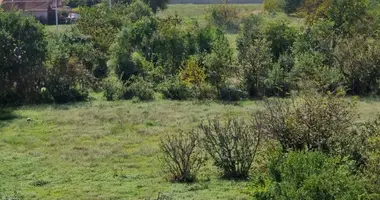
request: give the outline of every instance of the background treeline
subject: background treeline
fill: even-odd
[[[267,12],[259,14],[238,12],[234,6],[224,4],[211,6],[208,10],[207,24],[200,24],[195,20],[184,20],[176,15],[167,17],[157,17],[150,6],[141,1],[137,1],[115,4],[112,9],[101,3],[91,7],[79,7],[81,18],[71,30],[58,35],[44,32],[44,27],[32,18],[18,13],[0,13],[0,54],[1,86],[0,103],[38,103],[55,102],[62,103],[87,99],[90,91],[103,92],[108,100],[136,98],[143,100],[151,100],[157,98],[180,99],[211,99],[234,100],[251,97],[276,96],[287,96],[290,92],[308,88],[314,88],[322,92],[333,91],[340,87],[355,95],[379,94],[380,59],[379,26],[379,2],[374,0],[296,1],[269,0],[263,5]],[[297,15],[305,18],[305,24],[294,25],[280,18],[282,10],[291,15]],[[225,33],[237,33],[236,51],[232,47]]]

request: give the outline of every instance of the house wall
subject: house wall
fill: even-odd
[[[170,0],[170,3],[173,4],[213,4],[218,3],[225,2],[225,0]],[[263,3],[263,0],[227,0],[227,3],[236,4],[254,4]]]

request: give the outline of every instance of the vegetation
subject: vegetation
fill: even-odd
[[[203,9],[209,13],[191,19],[188,12],[172,15],[167,11],[157,11],[164,8],[166,0],[157,5],[138,0],[115,3],[111,10],[104,3],[78,8],[82,18],[65,32],[55,34],[47,32],[35,19],[20,13],[0,13],[0,73],[0,175],[0,199],[85,199],[172,198],[217,199],[224,198],[287,199],[379,199],[379,147],[380,127],[377,98],[365,96],[379,94],[379,37],[380,23],[379,2],[374,0],[294,1],[266,1],[263,13],[227,4],[214,5]],[[163,99],[186,100],[192,101],[168,101]]]

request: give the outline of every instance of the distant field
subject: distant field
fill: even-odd
[[[60,24],[62,25],[58,25],[58,32],[64,32],[69,29],[72,25],[70,24]],[[51,32],[56,32],[56,26],[54,25],[47,25],[45,26],[48,31]]]
[[[158,16],[164,17],[167,16],[178,14],[178,16],[182,17],[185,19],[196,19],[202,25],[206,24],[206,19],[207,9],[212,5],[206,4],[175,4],[173,5],[168,5],[168,9],[165,10],[158,13]],[[262,4],[229,4],[239,9],[240,12],[256,12],[261,10],[262,8]]]

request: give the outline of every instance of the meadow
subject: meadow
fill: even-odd
[[[373,122],[380,112],[379,92],[377,85],[380,72],[376,70],[380,50],[372,40],[363,43],[362,38],[353,38],[354,43],[344,40],[347,35],[335,35],[339,40],[330,40],[331,29],[341,33],[340,27],[330,27],[333,23],[318,24],[303,32],[304,19],[283,13],[255,15],[263,10],[263,5],[235,5],[230,11],[238,10],[249,15],[237,26],[244,25],[239,33],[207,27],[206,11],[209,5],[169,5],[167,10],[155,14],[150,10],[143,18],[136,20],[138,9],[150,9],[145,3],[136,1],[130,5],[105,11],[106,6],[86,8],[84,18],[77,23],[79,33],[69,29],[74,25],[60,25],[59,32],[69,32],[56,38],[46,32],[55,32],[55,26],[43,26],[35,22],[40,40],[36,41],[33,52],[39,51],[41,58],[30,66],[40,71],[39,78],[26,83],[21,75],[19,80],[7,80],[0,109],[0,199],[204,199],[274,199],[286,196],[291,199],[321,199],[319,195],[334,195],[330,199],[354,199],[359,196],[377,198],[379,178],[377,167],[380,160],[379,146],[380,120]],[[191,183],[179,183],[162,170],[162,153],[161,142],[164,136],[173,135],[178,137],[178,133],[196,129],[201,123],[214,118],[219,120],[244,118],[249,123],[248,135],[264,131],[257,140],[264,138],[253,163],[249,175],[244,177],[222,177],[224,172],[213,160],[209,149],[209,159]],[[267,108],[265,115],[257,111],[266,107],[264,99],[268,96],[281,96],[303,106],[293,110],[289,102],[289,111],[273,116]],[[275,157],[285,160],[285,167],[278,172],[284,179],[270,181]],[[357,107],[351,118],[351,104],[344,101],[353,98],[352,92],[343,97],[340,92],[342,88],[358,92]],[[175,18],[163,19],[176,14],[186,21],[196,19],[202,27],[178,23]],[[24,26],[29,20],[20,15],[4,14],[0,16],[19,18],[19,26],[35,34]],[[245,138],[232,136],[241,143],[232,148],[254,148]],[[303,92],[312,94],[316,86],[321,95],[308,96],[308,100],[301,100]],[[19,60],[10,60],[8,69],[19,69]],[[20,98],[18,106],[2,106],[14,103],[8,101],[7,97]],[[320,45],[341,42],[335,47],[328,46],[328,51],[319,50]],[[339,66],[353,71],[342,74],[332,70]],[[283,129],[275,130],[277,120],[269,120],[268,116],[283,120],[279,124]],[[295,198],[302,189],[311,193],[303,197]],[[203,48],[203,44],[209,49],[192,54],[190,50]],[[282,139],[290,135],[291,146],[286,146]],[[306,159],[293,159],[289,155],[306,155]],[[265,125],[251,122],[261,116]],[[352,70],[359,60],[364,69]],[[351,52],[344,51],[355,45],[360,47]],[[120,20],[122,15],[130,17],[127,22]],[[234,131],[223,128],[223,135]],[[275,152],[275,144],[284,151]],[[186,34],[189,29],[196,30],[191,34]],[[352,182],[345,183],[344,175]],[[349,197],[351,188],[357,189]],[[214,10],[223,13],[223,7]],[[152,54],[160,59],[148,58]],[[178,57],[175,47],[181,50]],[[281,46],[272,45],[268,40]],[[40,85],[33,87],[38,80]],[[326,151],[324,143],[331,152]],[[290,23],[283,23],[283,18]],[[231,165],[239,165],[238,161]],[[341,154],[335,154],[339,149]],[[282,106],[287,107],[286,101]]]
[[[218,170],[209,163],[200,173],[200,179],[197,183],[189,184],[171,183],[165,180],[160,168],[158,142],[163,135],[191,129],[197,126],[201,121],[217,116],[235,115],[249,117],[250,112],[261,107],[261,101],[244,101],[233,104],[224,104],[220,102],[180,101],[169,101],[165,100],[149,102],[140,102],[136,103],[129,101],[107,102],[99,98],[89,102],[61,105],[27,106],[15,109],[12,113],[4,114],[0,117],[0,193],[2,198],[9,197],[24,199],[156,199],[160,193],[174,199],[249,199],[249,188],[254,187],[254,181],[232,181],[220,179]],[[380,102],[373,100],[359,100],[358,110],[364,121],[373,118],[380,110]]]

